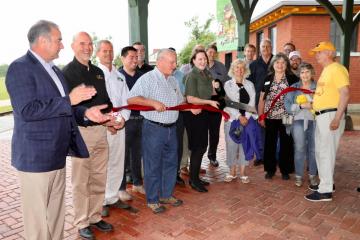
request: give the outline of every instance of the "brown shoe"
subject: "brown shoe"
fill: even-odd
[[[168,198],[160,198],[160,203],[163,204],[170,204],[175,207],[179,206],[183,204],[183,201],[172,196]]]
[[[164,212],[166,209],[166,208],[158,203],[154,203],[152,204],[148,203],[147,206],[151,209],[154,214],[156,214]]]

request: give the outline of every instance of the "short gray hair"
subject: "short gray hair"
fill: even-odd
[[[270,44],[272,47],[272,43],[270,39],[266,38],[265,38],[261,40],[260,45],[260,46],[264,44],[266,42]]]
[[[161,60],[159,59],[163,58],[164,55],[168,53],[172,53],[176,55],[176,52],[172,50],[167,48],[162,48],[164,49],[161,49],[158,51],[156,61]]]
[[[101,40],[97,43],[96,47],[96,51],[94,52],[99,52],[102,44],[110,44],[113,48],[113,46],[112,42],[106,39],[105,40]]]
[[[30,46],[31,47],[37,41],[40,36],[43,36],[50,37],[50,33],[53,28],[58,29],[59,29],[58,25],[50,21],[44,20],[40,20],[32,26],[29,30],[27,35]]]

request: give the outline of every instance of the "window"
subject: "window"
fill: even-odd
[[[275,26],[273,26],[269,28],[269,38],[272,44],[272,52],[274,55],[278,52],[276,50],[277,36],[277,27]]]
[[[257,53],[258,57],[260,54],[260,44],[263,39],[264,39],[264,35],[263,31],[259,31],[261,32],[257,32],[256,38],[257,36],[257,41],[256,46],[258,50]]]
[[[225,64],[224,64],[227,70],[228,71],[232,62],[232,52],[228,53],[226,53],[225,56]]]
[[[340,49],[340,48],[341,42],[340,44],[342,34],[341,30],[338,25],[336,21],[331,18],[330,28],[330,38],[333,44],[335,45],[336,49]],[[352,52],[356,52],[357,50],[357,43],[358,27],[355,27],[355,29],[352,36],[350,46],[350,51]]]

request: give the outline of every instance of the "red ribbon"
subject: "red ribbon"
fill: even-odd
[[[217,112],[221,113],[225,120],[226,121],[230,118],[229,114],[221,110],[216,108],[209,105],[203,105],[185,104],[181,104],[176,106],[170,107],[166,107],[166,110],[185,111],[183,110],[194,109],[200,109],[212,112]],[[152,107],[150,106],[137,105],[135,104],[132,104],[128,105],[119,107],[115,107],[111,110],[114,112],[117,112],[123,109],[133,110],[146,111],[152,111],[156,110]]]
[[[306,89],[292,87],[288,87],[283,90],[278,94],[276,96],[272,101],[270,107],[267,112],[259,116],[259,121],[265,120],[265,119],[269,113],[274,107],[276,103],[282,95],[283,95],[290,92],[296,91],[300,91],[306,94],[313,94],[314,92],[314,91]]]

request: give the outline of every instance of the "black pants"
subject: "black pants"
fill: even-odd
[[[142,167],[141,165],[142,153],[141,155],[142,150],[141,146],[142,130],[142,125],[143,119],[129,119],[125,125],[125,168],[130,169],[132,178],[133,180],[133,184],[136,186],[142,185],[142,175],[141,171]],[[119,190],[126,190],[126,175],[124,170],[124,176]]]
[[[208,112],[202,111],[199,115],[194,115],[190,112],[184,112],[184,122],[186,130],[188,135],[189,143],[189,149],[191,150],[190,163],[190,179],[193,183],[198,184],[199,182],[199,177],[200,169],[202,161],[202,158],[206,150],[208,143]]]
[[[185,128],[184,121],[184,112],[181,112],[180,110],[178,119],[176,123],[176,128],[178,144],[178,164],[177,173],[179,174],[180,167],[183,153],[183,147],[189,148],[187,147],[189,146],[183,146],[183,140]]]
[[[288,174],[292,172],[294,168],[293,155],[293,147],[292,143],[293,143],[291,136],[286,133],[285,127],[282,123],[282,120],[274,119],[266,119],[265,122],[266,126],[265,131],[264,159],[264,170],[271,174],[275,174],[277,165],[276,156],[277,140],[279,135],[280,145],[279,158],[278,162],[281,174]]]
[[[216,154],[219,141],[219,134],[222,116],[221,113],[213,112],[209,112],[208,114],[209,134],[209,141],[208,154],[208,158],[211,160],[216,160]]]

